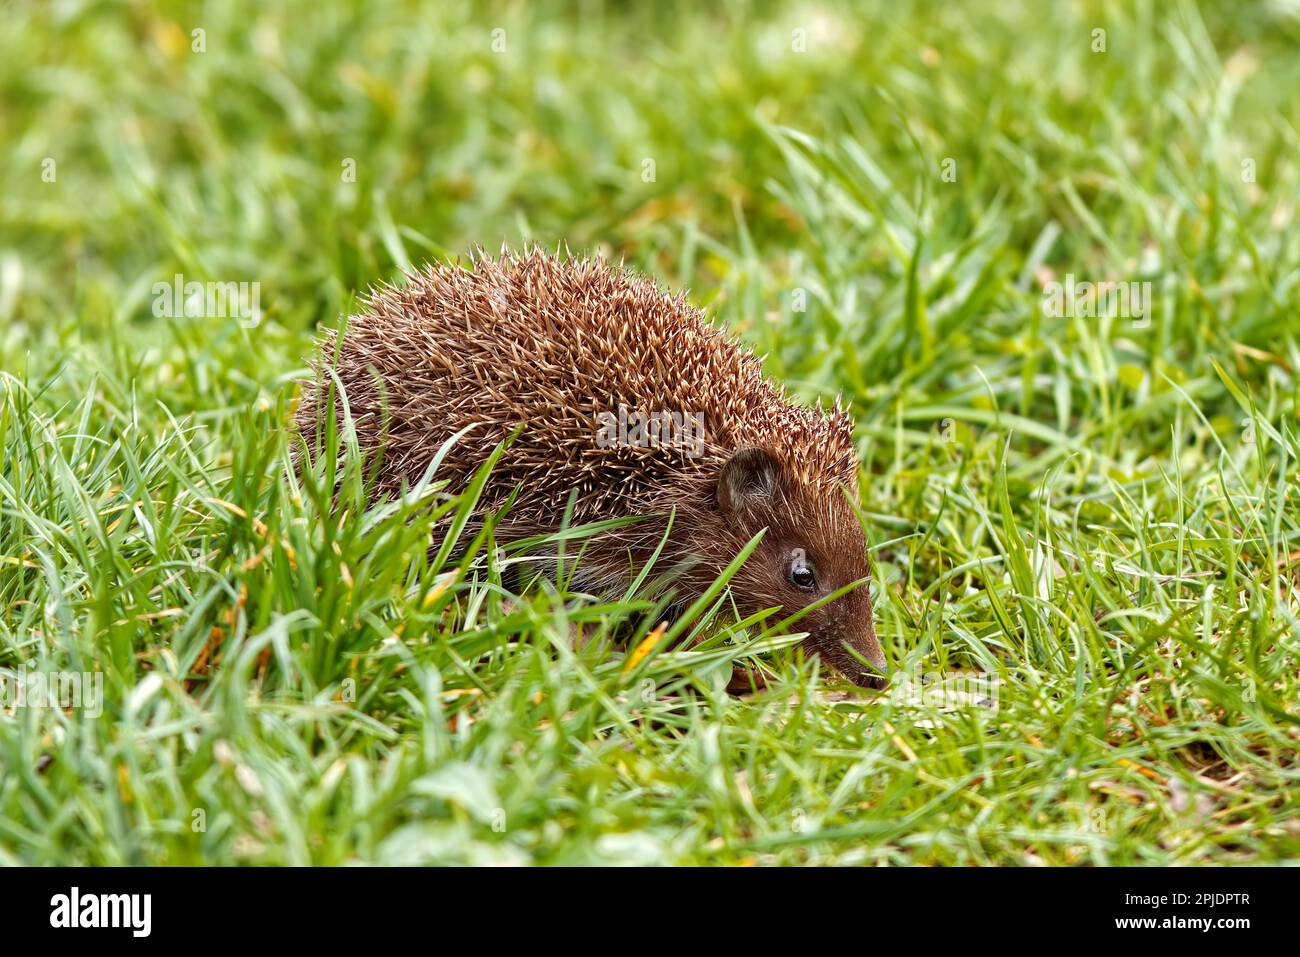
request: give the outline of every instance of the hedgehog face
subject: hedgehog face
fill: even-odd
[[[738,451],[724,464],[717,488],[717,506],[725,527],[724,539],[741,546],[760,530],[767,529],[762,541],[732,580],[732,591],[743,615],[780,605],[783,615],[792,615],[847,587],[858,586],[805,613],[793,626],[810,634],[804,645],[856,684],[879,689],[886,685],[887,664],[874,631],[872,609],[867,587],[869,572],[864,533],[842,490],[829,483],[804,481],[768,451],[750,448]]]

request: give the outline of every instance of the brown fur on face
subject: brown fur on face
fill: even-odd
[[[496,511],[517,490],[517,497],[495,534],[500,542],[556,531],[576,489],[571,525],[646,514],[660,518],[591,539],[578,569],[577,586],[605,597],[620,596],[673,524],[658,567],[675,574],[681,600],[697,598],[760,528],[766,536],[731,581],[732,596],[743,615],[779,605],[785,617],[868,575],[865,538],[844,492],[856,498],[858,467],[849,415],[838,403],[829,411],[798,406],[762,374],[761,361],[680,297],[671,297],[650,282],[592,259],[559,259],[535,249],[519,256],[474,259],[469,269],[432,265],[400,286],[377,289],[342,333],[327,333],[320,344],[315,381],[306,382],[296,423],[312,447],[333,374],[342,382],[362,452],[382,454],[377,491],[390,493],[417,482],[451,436],[464,433],[444,454],[436,476],[460,490],[498,445],[518,431],[482,489],[475,520]],[[878,677],[859,658],[884,671],[866,587],[859,587],[808,613],[793,626],[810,634],[805,646],[860,685],[877,685]],[[644,413],[677,413],[704,424],[699,441],[684,445],[597,442],[598,421],[625,407]],[[796,553],[815,571],[813,587],[798,587],[789,578]]]
[[[810,633],[803,648],[818,655],[857,685],[883,689],[888,666],[875,634],[867,582],[869,574],[865,536],[845,493],[854,491],[804,479],[782,463],[778,453],[754,447],[738,450],[720,469],[714,504],[689,517],[685,533],[687,550],[705,558],[706,575],[718,573],[751,538],[762,530],[764,537],[730,581],[740,615],[749,616],[768,608],[778,608],[787,617],[845,588],[855,587],[802,615],[791,627]],[[796,565],[811,570],[813,581],[802,586],[791,579]]]

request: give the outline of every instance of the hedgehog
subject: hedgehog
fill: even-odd
[[[578,590],[603,597],[621,597],[648,561],[668,570],[673,609],[685,607],[708,588],[757,534],[762,538],[729,581],[730,599],[741,619],[775,609],[798,618],[804,648],[860,687],[884,688],[888,667],[874,630],[865,533],[856,511],[859,469],[850,417],[838,396],[829,410],[798,405],[763,374],[760,359],[689,304],[684,293],[672,296],[653,281],[598,257],[553,256],[536,247],[494,258],[476,251],[466,263],[429,264],[400,284],[374,287],[342,329],[323,332],[295,423],[303,437],[313,434],[335,378],[342,385],[359,449],[379,456],[374,493],[396,493],[417,483],[452,437],[435,474],[453,491],[464,487],[499,445],[506,444],[475,505],[478,526],[509,503],[493,530],[499,542],[544,536],[569,526],[640,517],[588,539],[573,575]]]

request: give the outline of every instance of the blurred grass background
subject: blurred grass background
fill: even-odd
[[[1290,859],[1297,854],[1296,321],[1300,5],[1204,3],[816,3],[447,5],[392,3],[4,3],[0,53],[0,366],[7,374],[0,416],[0,669],[103,670],[109,702],[104,718],[12,707],[0,716],[0,860],[45,863],[452,861],[783,863],[1198,863]],[[622,258],[690,295],[767,357],[767,370],[807,398],[843,392],[857,415],[884,637],[900,672],[988,671],[1002,679],[997,711],[827,697],[811,666],[785,661],[770,694],[736,703],[717,688],[744,639],[711,656],[659,655],[633,669],[559,649],[567,621],[615,619],[629,611],[539,594],[512,612],[492,600],[483,569],[432,565],[408,536],[430,517],[420,503],[352,522],[288,479],[282,424],[316,326],[336,322],[362,290],[424,260],[533,241]],[[152,288],[180,273],[188,280],[260,283],[263,320],[156,318]],[[1044,315],[1043,284],[1073,274],[1080,280],[1151,282],[1150,320]],[[638,697],[640,680],[696,695]]]

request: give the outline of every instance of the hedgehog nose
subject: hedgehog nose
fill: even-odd
[[[862,687],[874,690],[885,690],[889,684],[889,669],[887,661],[882,654],[877,657],[873,655],[863,664],[859,666],[858,684]],[[867,671],[868,667],[874,671]]]
[[[861,685],[866,688],[874,690],[883,690],[887,688],[889,684],[889,678],[887,674],[881,674],[877,675],[863,675]]]

